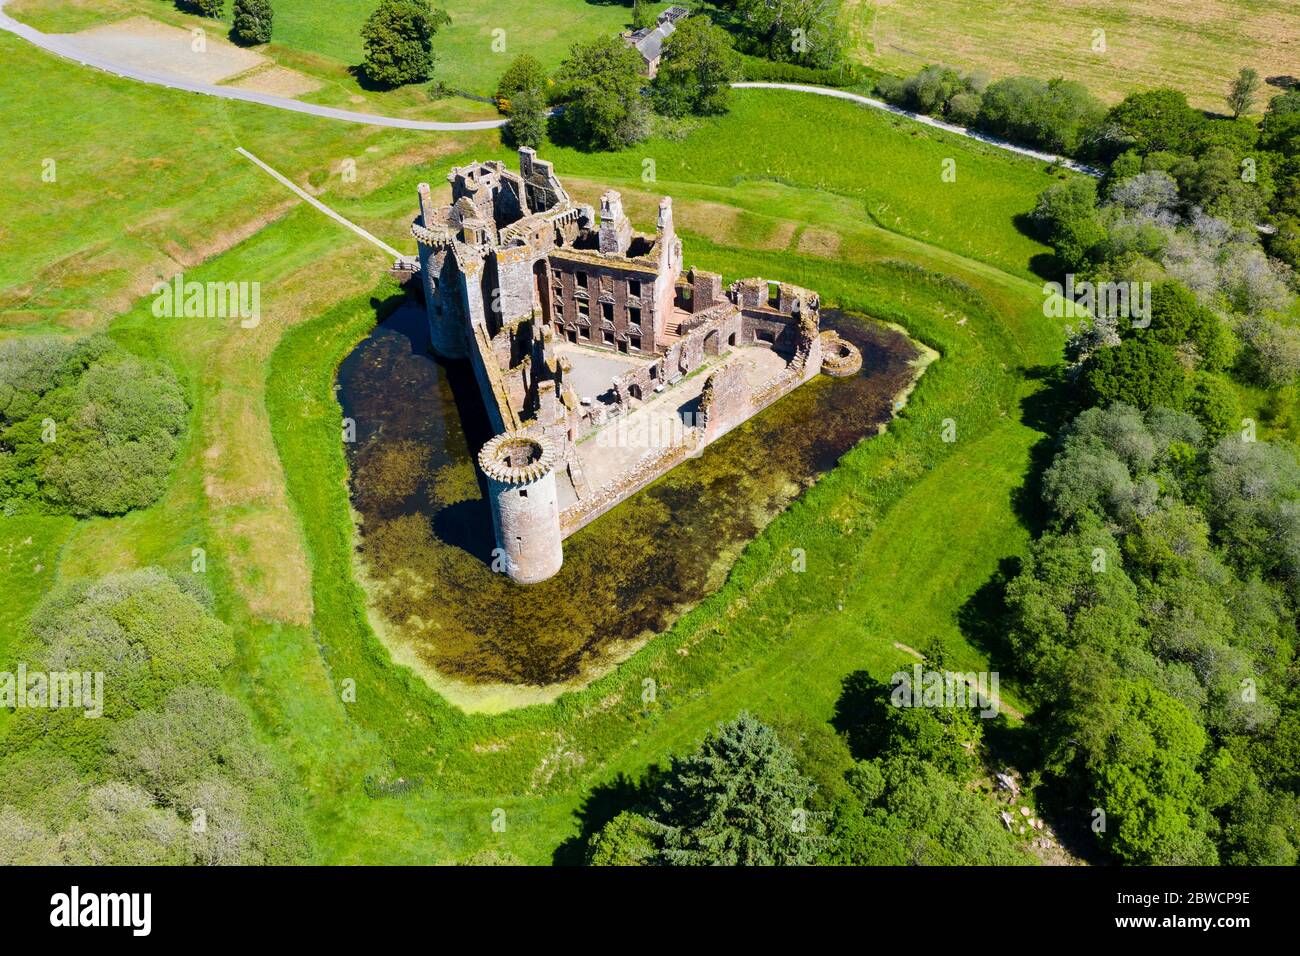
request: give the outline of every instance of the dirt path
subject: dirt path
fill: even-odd
[[[1025,714],[1010,706],[1000,699],[999,695],[993,694],[991,700],[996,710],[1003,712],[1017,720],[1025,721]],[[926,658],[920,651],[900,642],[893,642],[894,647],[924,662]],[[967,684],[974,690],[978,689],[975,683],[967,679]]]

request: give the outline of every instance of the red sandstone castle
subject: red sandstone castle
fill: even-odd
[[[525,147],[517,174],[496,161],[451,170],[451,204],[436,208],[428,184],[419,185],[420,214],[413,224],[433,350],[444,358],[470,361],[496,436],[480,452],[479,463],[487,479],[500,568],[521,584],[555,575],[562,563],[562,540],[819,371],[850,375],[862,362],[854,347],[819,329],[819,299],[809,290],[759,279],[737,281],[724,290],[719,274],[683,269],[682,245],[674,229],[671,199],[660,200],[654,234],[635,233],[615,191],[602,195],[599,221],[592,206],[574,203],[547,163]]]

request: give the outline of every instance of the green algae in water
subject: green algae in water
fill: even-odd
[[[736,555],[776,514],[855,444],[890,420],[894,398],[915,379],[917,348],[903,333],[870,321],[824,309],[821,322],[863,350],[864,372],[848,379],[815,378],[565,541],[563,567],[555,577],[533,586],[518,586],[490,569],[494,530],[473,456],[491,434],[470,369],[463,363],[444,363],[430,357],[423,310],[407,305],[381,324],[341,363],[337,391],[345,415],[357,422],[356,441],[347,446],[353,506],[359,518],[359,555],[380,629],[399,659],[416,662],[448,681],[464,685],[571,685],[593,679],[720,585]]]

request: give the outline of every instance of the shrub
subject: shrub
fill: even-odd
[[[1105,108],[1081,83],[1057,78],[1047,82],[1027,77],[1013,77],[992,84],[985,90],[977,122],[980,128],[995,135],[1070,155],[1078,152],[1092,136],[1105,115]]]
[[[970,74],[962,74],[952,68],[940,65],[929,65],[905,80],[890,78],[878,82],[877,91],[891,102],[912,111],[948,117],[958,122],[969,123],[978,115],[982,91],[987,84],[983,78]],[[959,120],[953,112],[960,114]]]
[[[740,53],[740,78],[747,81],[764,82],[785,82],[834,87],[846,87],[858,84],[869,74],[855,65],[844,64],[828,68],[815,68],[792,63],[776,62]]]
[[[529,90],[543,94],[548,84],[548,75],[543,65],[535,57],[525,53],[515,57],[500,78],[495,93],[498,109],[507,113],[511,112],[510,101],[512,96],[520,91]]]
[[[11,340],[0,345],[0,496],[10,507],[42,501],[56,509],[77,515],[118,514],[155,502],[165,486],[188,411],[179,385],[169,371],[138,360],[104,337],[74,342],[41,338]]]

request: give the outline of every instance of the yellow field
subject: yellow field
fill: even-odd
[[[909,73],[928,63],[941,62],[960,68],[980,68],[996,78],[1017,73],[1045,78],[1061,76],[1082,81],[1100,98],[1112,103],[1135,91],[1168,85],[1185,91],[1194,106],[1224,111],[1223,95],[1231,78],[1244,66],[1254,67],[1265,78],[1300,74],[1300,5],[1293,0],[845,0],[854,52],[858,60],[893,73]],[[1262,109],[1274,88],[1262,93],[1257,109]]]

